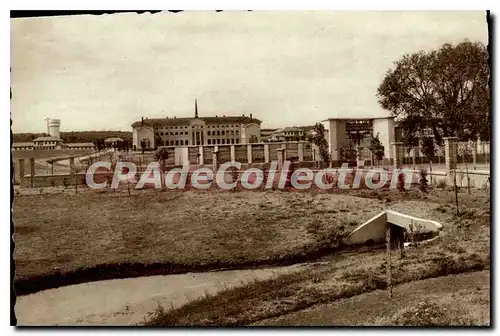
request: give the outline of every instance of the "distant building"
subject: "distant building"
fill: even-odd
[[[145,148],[149,149],[161,146],[215,145],[224,144],[238,144],[260,142],[261,140],[260,120],[253,118],[251,113],[249,116],[228,116],[198,117],[197,103],[195,101],[195,113],[194,117],[188,118],[179,118],[173,117],[159,118],[144,118],[132,124],[133,140],[133,146],[137,149],[141,149],[141,142],[145,143]]]
[[[52,150],[57,149],[62,149],[63,145],[62,146],[62,141],[61,139],[57,137],[48,136],[46,137],[39,137],[33,140],[33,146],[35,150],[38,149],[48,150],[48,149]]]
[[[95,147],[93,143],[72,143],[64,144],[60,136],[60,119],[54,119],[46,118],[47,125],[47,132],[48,136],[43,136],[35,138],[32,142],[20,142],[12,144],[12,150],[18,151],[33,150],[59,150],[64,149],[87,150],[93,150]]]
[[[261,141],[265,142],[269,141],[269,137],[276,131],[278,130],[276,129],[261,129]]]
[[[287,127],[275,130],[268,138],[268,141],[273,142],[280,142],[297,141],[301,141],[305,140],[305,132],[303,128],[294,126],[292,127]]]
[[[111,137],[104,140],[106,147],[114,147],[118,146],[118,144],[124,141],[122,138],[115,137]]]

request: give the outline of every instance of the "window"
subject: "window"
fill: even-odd
[[[179,145],[179,141],[177,139],[175,142],[176,147],[177,146]]]
[[[211,140],[209,139],[207,140],[209,145],[211,144]]]
[[[222,144],[225,144],[225,139],[222,139]]]
[[[217,139],[217,144],[220,144],[220,139]]]
[[[178,135],[178,132],[175,132],[175,135]]]
[[[217,136],[220,136],[220,131],[218,129],[217,133]]]
[[[239,144],[239,139],[237,137],[236,141],[236,144]]]
[[[231,144],[234,144],[235,140],[234,142],[234,138],[231,139]]]

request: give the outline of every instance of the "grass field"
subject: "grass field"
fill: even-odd
[[[488,269],[490,254],[490,195],[482,191],[460,194],[461,215],[456,215],[453,195],[447,191],[435,191],[424,197],[411,193],[360,191],[350,195],[309,192],[305,193],[273,191],[265,192],[185,192],[177,191],[157,192],[144,190],[129,197],[126,193],[88,192],[77,195],[65,194],[15,197],[14,204],[16,283],[30,284],[16,289],[26,292],[67,284],[107,278],[206,270],[222,267],[241,267],[283,264],[316,259],[323,256],[322,262],[307,270],[229,290],[214,296],[207,296],[172,311],[159,311],[148,323],[152,325],[234,325],[249,324],[385,287],[384,250],[350,251],[336,251],[335,247],[345,235],[386,207],[412,215],[437,220],[444,225],[443,236],[431,244],[408,250],[406,258],[395,261],[394,283],[402,283],[444,275]],[[68,281],[54,281],[58,277]]]
[[[310,308],[271,319],[264,320],[254,324],[261,326],[353,326],[357,325],[372,326],[393,326],[397,325],[416,326],[446,326],[469,325],[486,326],[490,325],[490,275],[488,271],[476,272],[435,278],[417,281],[397,286],[393,289],[393,295],[390,299],[386,290],[378,290]]]
[[[221,325],[248,325],[338,300],[351,297],[375,290],[385,289],[387,285],[385,252],[380,250],[361,252],[335,253],[307,270],[279,277],[271,280],[259,281],[246,286],[235,288],[213,295],[207,295],[182,307],[166,311],[159,309],[153,317],[148,320],[147,325],[162,326],[177,326],[196,325],[200,326]],[[467,209],[457,216],[448,196],[442,193],[428,196],[429,215],[444,224],[443,237],[431,243],[408,250],[404,259],[393,256],[393,284],[411,283],[418,280],[488,269],[490,265],[490,223],[489,200],[488,195],[461,195],[462,206]],[[377,324],[411,324],[416,321],[403,320],[414,312],[394,311],[395,316],[389,315],[386,320],[376,320]],[[452,314],[451,323],[484,325],[488,317],[481,316],[473,320],[464,319],[468,312],[460,311]],[[410,307],[415,303],[415,310],[428,310],[444,302],[450,307],[450,301],[438,291],[434,292],[439,299],[437,303],[432,300],[421,305],[409,300]],[[402,202],[401,206],[412,203],[413,207],[406,212],[423,214],[425,207],[421,202]],[[356,324],[365,324],[363,317],[358,315]],[[481,303],[484,312],[490,301]],[[302,324],[298,320],[292,324]],[[429,323],[421,320],[421,324]]]
[[[16,269],[16,278],[21,279],[70,272],[98,266],[125,263],[149,264],[166,262],[176,264],[196,266],[207,264],[235,265],[252,262],[262,262],[305,256],[325,247],[334,247],[341,238],[357,226],[383,209],[388,204],[381,200],[342,195],[278,192],[240,192],[236,193],[188,192],[162,192],[144,191],[129,198],[126,194],[101,193],[95,192],[76,195],[45,195],[16,197],[13,206]],[[390,208],[425,217],[442,217],[433,203],[407,200],[393,204],[389,204]]]

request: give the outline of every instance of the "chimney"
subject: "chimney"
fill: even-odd
[[[224,114],[223,117],[226,117]]]
[[[252,120],[252,114],[250,114],[250,120]]]
[[[198,112],[197,103],[197,99],[195,99],[195,118],[198,118]]]
[[[219,116],[215,115],[216,118]]]

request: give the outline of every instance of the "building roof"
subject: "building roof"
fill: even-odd
[[[186,118],[147,118],[142,121],[137,121],[132,124],[132,127],[147,126],[169,126],[188,125],[190,121],[194,120],[195,118],[191,117]],[[196,119],[203,120],[206,124],[215,124],[236,123],[245,124],[252,123],[261,124],[261,120],[255,118],[251,118],[246,116],[226,116],[220,117],[200,117]]]
[[[106,139],[103,141],[108,142],[113,142],[120,141],[118,142],[124,141],[123,139],[116,137],[111,137]]]
[[[291,127],[286,127],[283,129],[281,130],[284,132],[293,132],[302,131],[304,130],[300,127],[293,126]]]
[[[86,142],[84,143],[67,143],[66,146],[69,147],[94,147],[95,145],[91,142]]]
[[[32,146],[34,145],[33,142],[17,142],[12,144],[12,147],[23,147]]]
[[[39,137],[33,140],[34,142],[43,141],[55,141],[59,142],[63,141],[59,138],[50,136],[46,136],[42,137]]]

